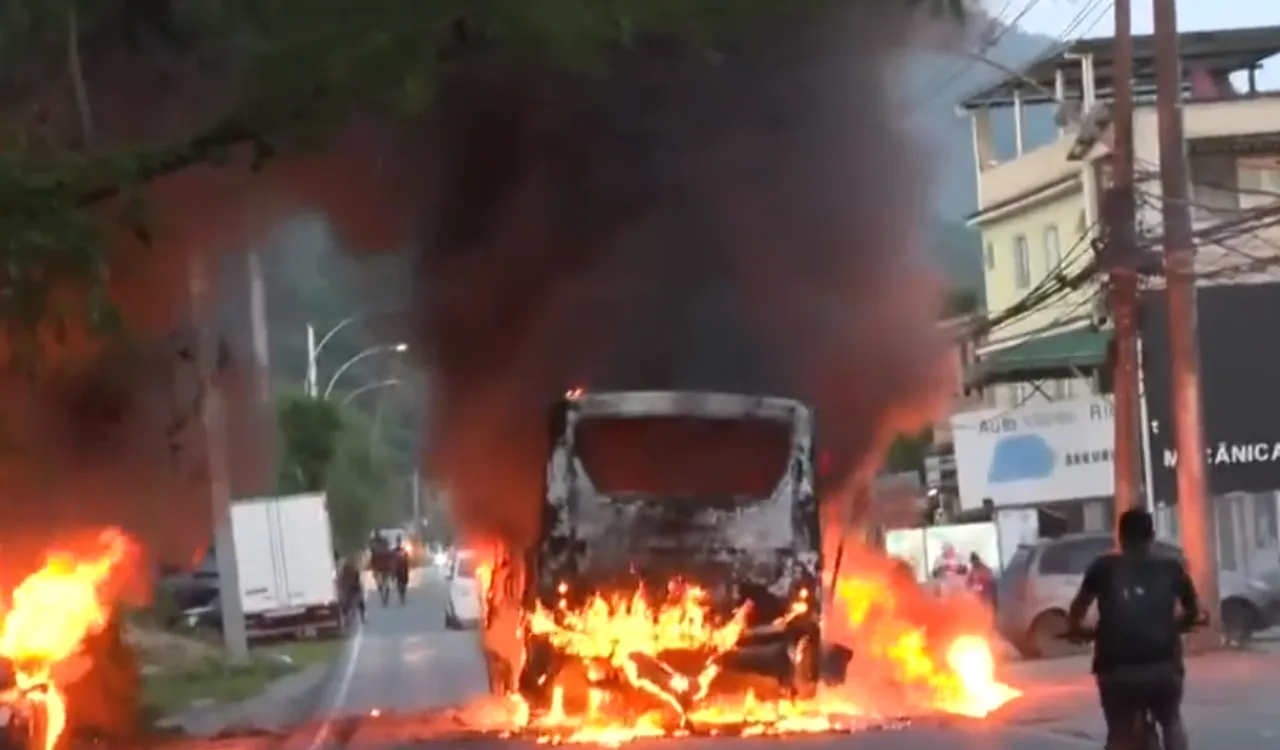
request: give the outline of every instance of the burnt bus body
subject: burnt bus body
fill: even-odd
[[[547,470],[541,540],[526,558],[523,596],[526,608],[539,603],[550,610],[565,600],[571,608],[597,593],[665,592],[673,580],[695,585],[709,593],[712,612],[725,621],[746,604],[747,629],[735,648],[717,659],[723,670],[720,689],[732,689],[735,677],[765,678],[786,693],[804,697],[816,690],[821,639],[821,527],[815,483],[812,411],[790,399],[730,394],[679,392],[571,393],[553,409],[550,428],[553,444]],[[535,636],[527,641],[518,687],[535,706],[546,701],[546,687],[563,667],[562,656]],[[803,600],[806,612],[795,616],[794,605]]]

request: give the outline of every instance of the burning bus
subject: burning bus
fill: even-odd
[[[813,411],[800,402],[783,398],[716,393],[571,391],[551,408],[541,536],[529,549],[495,551],[481,581],[485,592],[483,640],[491,688],[496,694],[518,693],[533,710],[599,711],[601,702],[629,703],[636,710],[667,709],[682,717],[704,698],[749,685],[754,692],[764,683],[791,697],[811,697],[817,688],[822,640],[821,532],[815,483]]]

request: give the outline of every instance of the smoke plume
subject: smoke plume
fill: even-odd
[[[873,470],[889,438],[927,416],[944,374],[935,327],[937,289],[920,253],[928,201],[926,156],[898,117],[892,74],[925,25],[887,0],[835,0],[819,16],[748,28],[710,51],[651,39],[616,54],[606,75],[577,75],[484,53],[447,71],[432,115],[403,133],[370,119],[347,124],[321,155],[282,152],[260,172],[250,172],[248,153],[228,153],[228,166],[192,168],[150,186],[150,243],[117,236],[111,297],[121,305],[133,342],[117,352],[70,340],[57,377],[0,379],[5,439],[22,448],[0,452],[0,485],[9,501],[0,521],[16,536],[53,536],[68,523],[115,524],[190,555],[209,538],[207,468],[199,436],[198,387],[186,334],[187,259],[201,254],[214,269],[299,210],[323,212],[353,250],[411,254],[409,333],[435,388],[429,426],[430,465],[454,492],[456,513],[468,533],[527,541],[536,521],[546,449],[544,409],[568,388],[690,388],[773,393],[801,398],[817,406],[822,441],[846,476]],[[176,140],[225,106],[228,86],[205,68],[175,66],[123,41],[103,38],[86,47],[87,88],[97,93],[98,147]],[[248,395],[250,350],[232,340],[223,372],[240,429],[230,464],[251,469],[269,418]],[[51,87],[44,129],[74,143],[79,124],[69,81]],[[386,309],[390,292],[378,286],[375,308]]]
[[[416,334],[438,387],[430,441],[434,464],[458,498],[455,510],[469,533],[527,541],[535,525],[547,445],[545,408],[567,389],[696,389],[771,393],[801,398],[817,407],[821,440],[845,475],[874,467],[889,437],[927,415],[942,379],[941,341],[935,330],[937,288],[919,252],[928,194],[922,149],[903,129],[889,76],[921,26],[921,20],[882,2],[845,2],[823,15],[746,31],[709,56],[702,50],[655,42],[618,54],[607,78],[577,77],[489,59],[446,78],[432,128],[433,178],[416,273]]]

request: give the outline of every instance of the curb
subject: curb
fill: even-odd
[[[191,708],[174,716],[165,717],[155,724],[156,728],[165,731],[179,732],[189,737],[201,739],[213,739],[256,734],[273,734],[288,730],[310,719],[317,712],[328,693],[328,687],[342,658],[342,652],[327,664],[317,665],[283,676],[271,682],[258,694],[239,702]]]

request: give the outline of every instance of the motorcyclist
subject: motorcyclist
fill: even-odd
[[[400,602],[404,605],[409,577],[410,562],[408,549],[404,545],[402,538],[397,536],[393,550],[394,557],[393,567],[396,586]]]
[[[1200,616],[1198,596],[1180,560],[1151,554],[1151,545],[1155,538],[1153,517],[1146,510],[1134,509],[1123,512],[1117,524],[1119,551],[1097,557],[1088,568],[1068,613],[1068,635],[1080,635],[1083,618],[1096,600],[1098,608],[1093,667],[1107,730],[1107,750],[1135,747],[1147,712],[1159,726],[1166,750],[1187,750],[1187,736],[1180,714],[1185,670],[1182,655],[1180,632],[1194,626]]]

